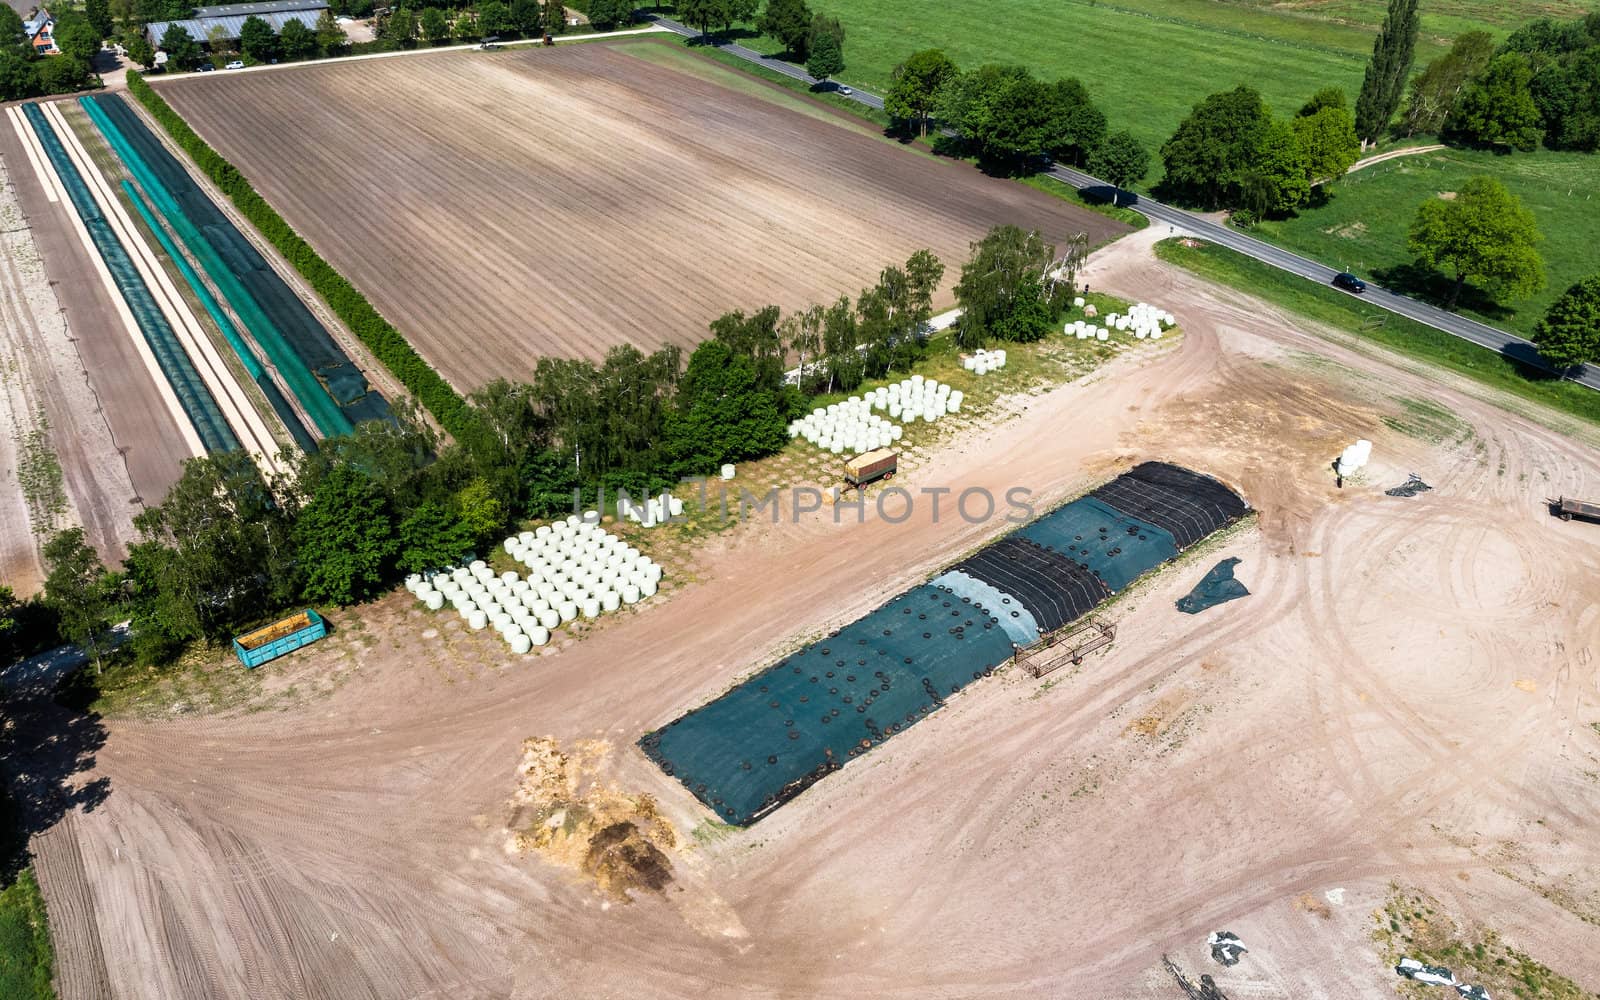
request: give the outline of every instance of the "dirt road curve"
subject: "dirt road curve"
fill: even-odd
[[[904,525],[807,523],[745,532],[705,551],[693,586],[563,652],[498,668],[504,646],[483,635],[420,636],[435,620],[395,597],[288,670],[353,671],[332,699],[240,718],[114,723],[87,779],[109,781],[107,801],[72,818],[85,877],[63,886],[53,874],[64,837],[46,839],[44,874],[64,974],[92,984],[103,960],[116,997],[1173,997],[1160,954],[1214,973],[1232,997],[1383,997],[1393,979],[1372,948],[1372,912],[1393,880],[1427,889],[1456,912],[1498,927],[1513,945],[1600,991],[1600,927],[1575,915],[1595,904],[1600,710],[1594,649],[1600,648],[1600,531],[1548,517],[1544,495],[1600,493],[1596,447],[1489,406],[1453,380],[1436,381],[1302,333],[1289,318],[1152,262],[1139,236],[1097,258],[1091,282],[1171,308],[1187,332],[1181,348],[1033,399],[1017,417],[947,449],[905,485],[1030,485],[1043,499],[1063,499],[1138,457],[1171,459],[1224,477],[1261,511],[1258,525],[1117,603],[1118,642],[1075,673],[1042,684],[1009,672],[975,685],[942,711],[815,786],[752,830],[697,842],[698,806],[630,745],[640,733],[713,696],[789,642],[850,618],[1000,529],[929,521],[925,505]],[[520,741],[532,735],[610,740],[609,775],[623,787],[655,794],[684,839],[666,896],[608,905],[572,873],[501,850]],[[1217,557],[1234,554],[1253,596],[1189,618],[1171,606]],[[1336,490],[1325,467],[1357,435],[1376,442],[1370,480]],[[1252,952],[1235,970],[1208,966],[1203,937],[1221,926],[1241,934]],[[1381,495],[1414,470],[1436,489],[1410,501]],[[1438,400],[1447,416],[1396,400]]]
[[[688,56],[654,42],[491,53],[467,53],[171,82],[160,92],[225,156],[456,385],[474,387],[496,377],[524,377],[541,354],[597,357],[617,344],[699,343],[710,320],[734,307],[753,311],[771,302],[790,310],[855,294],[884,268],[927,246],[945,260],[951,287],[973,241],[1000,222],[1038,228],[1055,243],[1085,230],[1098,242],[1127,227],[1029,188],[982,175],[964,165],[913,156],[839,116],[792,112],[793,95],[772,88],[772,99],[730,91],[702,78],[623,53],[622,48]]]

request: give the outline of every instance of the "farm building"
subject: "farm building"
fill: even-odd
[[[201,42],[234,43],[239,39],[245,21],[252,16],[262,19],[277,33],[290,20],[299,20],[308,28],[314,28],[322,12],[329,6],[326,0],[265,0],[258,2],[196,8],[193,17],[179,20],[150,22],[146,28],[146,36],[152,45],[157,45],[169,26],[176,25],[185,29],[191,38]]]

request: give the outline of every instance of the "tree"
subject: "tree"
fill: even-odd
[[[329,9],[324,9],[319,13],[315,28],[318,51],[325,56],[334,55],[344,50],[348,44],[348,40]]]
[[[510,15],[518,34],[529,37],[535,37],[541,34],[543,14],[540,0],[512,0],[510,7]]]
[[[1043,289],[1043,277],[1054,258],[1055,248],[1045,242],[1037,231],[1025,232],[1016,226],[1007,225],[994,228],[982,240],[972,245],[972,254],[955,288],[957,303],[964,310],[956,330],[957,343],[964,348],[980,346],[989,338],[1029,342],[1045,336],[1053,320]]]
[[[1144,178],[1149,170],[1150,154],[1129,131],[1123,130],[1107,137],[1090,157],[1089,172],[1112,183],[1114,189],[1114,203],[1119,201],[1121,191]]]
[[[84,13],[87,20],[101,39],[110,38],[114,29],[114,24],[108,0],[85,0]]]
[[[769,0],[756,26],[761,33],[776,39],[783,44],[787,53],[798,61],[804,61],[808,55],[807,47],[813,15],[805,0]]]
[[[501,0],[480,0],[477,6],[479,29],[484,37],[496,37],[513,33],[515,29],[509,7]],[[613,0],[600,0],[601,6]]]
[[[25,55],[28,47],[22,20],[17,11],[6,5],[0,5],[0,53],[11,51],[20,56]]]
[[[1176,197],[1213,209],[1238,203],[1246,174],[1250,171],[1272,119],[1258,91],[1242,85],[1230,91],[1212,94],[1197,104],[1159,151],[1166,167],[1162,184]]]
[[[450,40],[451,28],[448,17],[442,9],[435,7],[429,7],[422,12],[419,19],[419,26],[422,37],[428,44],[438,46]]]
[[[719,0],[719,14],[720,22],[725,32],[731,29],[734,22],[746,22],[755,19],[759,6],[759,0]]]
[[[290,60],[302,60],[311,56],[317,50],[317,39],[311,28],[298,19],[289,19],[284,24],[278,35],[278,45],[283,57]]]
[[[1559,367],[1570,368],[1587,363],[1600,362],[1600,272],[1584,278],[1566,290],[1551,306],[1535,328],[1533,340],[1544,357]]]
[[[1107,122],[1105,116],[1093,103],[1086,88],[1075,78],[1063,78],[1048,87],[1043,95],[1045,123],[1042,147],[1042,152],[1056,160],[1081,165],[1087,156],[1101,145],[1107,135]]]
[[[379,35],[382,40],[397,48],[411,48],[414,44],[418,28],[417,15],[408,7],[399,7],[391,12],[380,29]]]
[[[1420,133],[1438,133],[1450,115],[1458,98],[1466,89],[1488,66],[1494,51],[1494,38],[1486,31],[1470,31],[1456,37],[1449,52],[1435,59],[1410,82],[1408,98],[1398,126],[1408,137]]]
[[[67,10],[59,16],[53,32],[53,37],[61,54],[90,66],[101,46],[102,37],[82,12]]]
[[[160,39],[160,48],[168,54],[168,64],[180,69],[188,69],[200,60],[200,46],[180,24],[169,24]]]
[[[915,52],[893,70],[891,86],[885,98],[885,110],[894,118],[915,123],[921,136],[927,135],[928,121],[936,96],[945,83],[960,72],[955,64],[941,49],[929,49]]]
[[[709,327],[714,338],[729,347],[734,353],[751,361],[760,388],[776,394],[781,391],[784,384],[785,363],[783,341],[778,329],[780,311],[777,306],[768,306],[747,317],[741,310],[725,314],[712,322]]]
[[[44,588],[45,600],[59,615],[62,635],[93,659],[98,674],[101,664],[101,637],[110,626],[109,615],[115,606],[116,581],[105,569],[94,549],[87,545],[83,530],[76,527],[59,532],[46,543],[42,553],[48,573]]]
[[[675,0],[674,9],[680,20],[698,29],[701,36],[707,36],[712,25],[721,23],[723,7],[722,0]]]
[[[1532,70],[1527,56],[1512,52],[1495,58],[1481,78],[1458,100],[1445,126],[1445,136],[1455,139],[1524,151],[1534,151],[1542,135],[1540,115],[1531,93]]]
[[[252,15],[247,17],[241,26],[239,40],[240,51],[247,57],[258,63],[265,63],[275,58],[278,53],[278,37],[268,22],[258,16]]]
[[[452,29],[452,38],[459,42],[469,42],[481,38],[482,34],[476,12],[470,9],[459,11],[453,22]]]
[[[566,8],[562,0],[546,0],[544,7],[544,14],[543,27],[545,35],[556,36],[563,34],[567,28]]]
[[[589,0],[588,15],[592,26],[600,30],[609,31],[632,20],[635,5],[633,0]]]
[[[293,491],[279,489],[285,499],[278,501],[250,457],[242,452],[227,452],[191,459],[160,505],[146,509],[133,519],[144,547],[139,565],[148,572],[144,578],[132,572],[135,632],[155,622],[167,643],[220,638],[235,626],[290,601],[299,589],[292,533]]]
[[[830,31],[813,31],[808,46],[806,69],[810,75],[824,82],[843,71],[845,65],[840,34]]]
[[[1535,247],[1541,238],[1532,213],[1496,179],[1484,175],[1467,179],[1453,199],[1431,198],[1420,206],[1409,232],[1408,248],[1424,266],[1454,272],[1455,283],[1446,305],[1453,308],[1467,280],[1481,285],[1497,297],[1526,298],[1544,286],[1544,262]]]
[[[1356,130],[1364,148],[1381,137],[1398,109],[1413,62],[1415,44],[1420,28],[1419,0],[1389,0],[1388,8],[1381,30],[1374,43],[1373,54],[1366,69],[1361,90],[1356,101],[1355,112]]]
[[[772,390],[762,385],[753,361],[716,338],[702,343],[691,356],[679,388],[676,404],[666,423],[667,450],[680,472],[692,474],[706,473],[724,463],[763,456],[779,450],[788,441],[783,415]]]
[[[1294,127],[1289,121],[1274,119],[1266,129],[1243,179],[1242,204],[1259,217],[1284,215],[1304,201],[1310,190],[1309,170]]]
[[[789,353],[795,356],[800,374],[801,386],[808,386],[811,373],[810,369],[822,351],[822,333],[826,309],[819,305],[814,305],[808,309],[787,317],[781,327],[784,343]]]
[[[126,51],[130,60],[147,70],[154,66],[155,50],[143,34],[133,34],[126,46]]]
[[[1360,144],[1356,134],[1352,113],[1342,106],[1324,105],[1308,115],[1303,113],[1292,121],[1292,127],[1303,157],[1307,180],[1312,186],[1342,177],[1359,156]]]
[[[83,88],[89,84],[90,73],[88,64],[80,59],[62,54],[40,61],[35,71],[39,82],[40,91],[47,94],[69,93]]]
[[[1320,88],[1297,113],[1297,117],[1311,117],[1325,109],[1336,109],[1348,111],[1348,102],[1346,94],[1341,88],[1334,86]]]
[[[457,512],[446,505],[430,501],[417,508],[401,522],[398,528],[398,547],[397,568],[404,572],[420,573],[455,565],[475,551],[475,535]]]
[[[295,537],[305,578],[303,594],[308,601],[349,604],[373,595],[383,584],[397,542],[388,506],[372,482],[350,465],[338,465],[320,482],[295,523]]]
[[[861,383],[865,366],[859,350],[859,333],[856,314],[848,296],[842,296],[824,311],[822,331],[823,352],[828,376],[828,391],[849,391]]]
[[[37,95],[39,91],[39,81],[33,65],[22,56],[14,52],[0,50],[0,101],[19,100]]]

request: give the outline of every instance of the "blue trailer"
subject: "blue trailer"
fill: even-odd
[[[240,636],[233,641],[233,648],[241,663],[247,668],[253,668],[291,652],[324,637],[328,633],[324,619],[315,610],[307,609],[294,615]]]

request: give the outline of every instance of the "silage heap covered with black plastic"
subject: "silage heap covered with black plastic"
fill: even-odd
[[[640,739],[640,747],[670,775],[675,776],[724,821],[744,825],[760,819],[816,781],[931,713],[952,695],[1010,659],[1014,648],[1070,623],[1182,550],[1247,513],[1245,502],[1217,480],[1165,463],[1144,463],[1086,496],[1065,504],[821,640],[811,644],[703,706]]]

